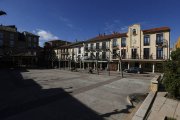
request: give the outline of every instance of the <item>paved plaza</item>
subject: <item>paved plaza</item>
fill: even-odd
[[[151,110],[150,109],[150,114],[148,118],[148,120],[162,120],[166,117],[176,118],[174,119],[179,120],[180,120],[180,102],[176,100],[170,99],[166,97],[164,97],[166,93],[167,92],[159,92],[158,91],[157,96],[155,100]]]
[[[132,110],[133,109],[127,100],[127,95],[135,93],[142,93],[144,94],[149,92],[149,88],[150,82],[154,75],[124,74],[125,78],[121,78],[120,74],[112,73],[110,77],[108,74],[101,75],[91,74],[80,72],[71,72],[67,70],[49,69],[50,70],[44,69],[41,70],[37,69],[30,70],[0,70],[1,82],[5,83],[5,85],[1,84],[1,88],[0,115],[0,119],[11,120],[125,120]]]

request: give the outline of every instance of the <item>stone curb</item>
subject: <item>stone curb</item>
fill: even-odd
[[[150,92],[140,107],[133,117],[132,120],[144,120],[146,117],[151,107],[156,95],[156,93],[152,92]]]
[[[148,114],[149,110],[150,110],[153,103],[155,99],[157,92],[158,91],[150,91],[148,95],[145,100],[144,100],[142,104],[138,110],[133,117],[132,120],[145,120]],[[159,81],[160,76],[156,76],[150,81],[153,82],[154,82],[158,84],[158,79]]]

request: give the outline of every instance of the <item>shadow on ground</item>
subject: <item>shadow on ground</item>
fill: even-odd
[[[129,110],[135,107],[128,105],[127,104],[125,109],[121,109],[121,110],[116,109],[112,112],[103,114],[100,116],[105,117],[110,117],[111,115],[120,114],[118,113],[123,113],[127,114],[131,112]]]
[[[105,120],[102,118],[110,115],[115,113],[111,113],[100,116],[94,111],[83,104],[61,88],[48,89],[44,89],[32,79],[24,79],[21,74],[21,72],[29,72],[25,69],[21,70],[13,69],[1,69],[0,72],[0,95],[1,93],[0,100],[0,119],[3,120],[23,120],[21,119],[30,120]],[[122,110],[119,112],[128,112],[128,110]]]

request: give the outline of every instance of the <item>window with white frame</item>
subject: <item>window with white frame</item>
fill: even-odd
[[[122,38],[121,39],[121,47],[126,47],[126,38],[124,37]]]
[[[114,38],[113,41],[113,47],[116,47],[117,45],[117,38]]]
[[[133,31],[133,35],[136,35],[137,34],[136,29],[133,29],[132,33]]]
[[[144,46],[149,46],[150,44],[150,35],[145,35],[144,38]]]
[[[163,43],[163,33],[160,33],[156,34],[156,45],[162,45]]]

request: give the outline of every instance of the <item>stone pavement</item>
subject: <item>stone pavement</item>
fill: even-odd
[[[17,71],[19,70],[0,71],[2,76],[0,76],[1,82],[3,81],[5,82],[0,84],[4,84],[4,90],[0,91],[1,92],[0,107],[0,119],[9,120],[74,120],[124,120],[125,118],[130,112],[132,108],[129,104],[126,99],[128,94],[137,93],[147,93],[149,90],[150,79],[153,77],[147,77],[137,76],[134,78],[123,78],[122,80],[120,76],[109,76],[90,74],[85,74],[77,72],[73,72],[61,70],[41,70],[35,69],[37,70],[33,70]],[[13,86],[12,89],[5,89],[5,88]],[[4,74],[7,77],[3,77]]]
[[[164,95],[167,93],[163,92],[159,92],[158,91],[157,96],[154,102],[148,118],[148,120],[165,120],[163,119],[167,116],[168,117],[176,118],[176,120],[180,120],[180,101],[178,101],[164,97]]]

